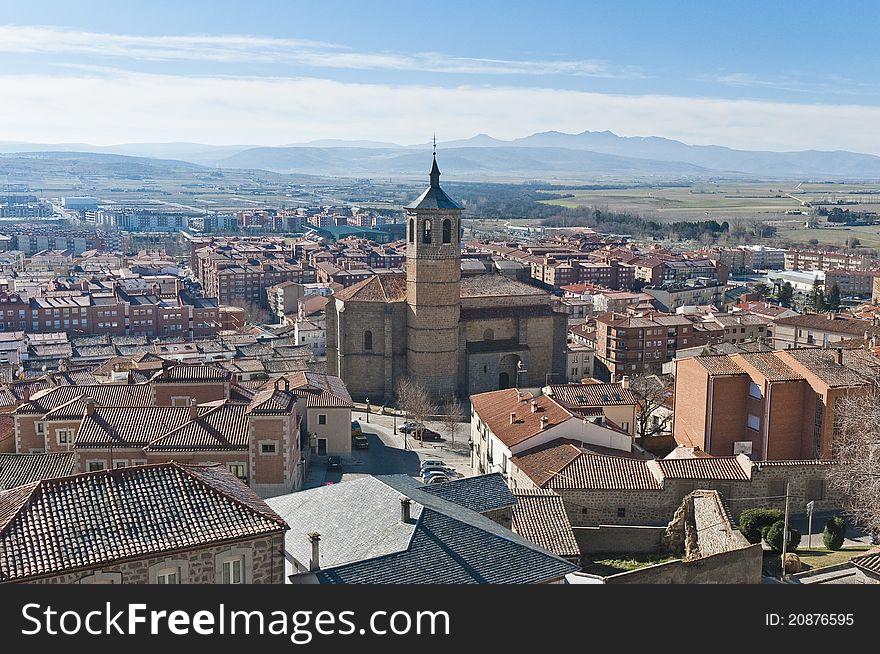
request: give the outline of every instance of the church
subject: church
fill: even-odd
[[[509,387],[534,387],[565,382],[567,314],[553,310],[549,292],[494,273],[461,278],[461,218],[463,207],[440,188],[440,173],[435,154],[428,188],[406,208],[406,275],[377,275],[337,292],[327,305],[326,331],[328,373],[342,377],[354,399],[369,399],[373,402],[393,402],[397,383],[406,376],[426,387],[439,401]]]

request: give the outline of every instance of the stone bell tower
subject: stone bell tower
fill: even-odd
[[[463,207],[451,198],[440,188],[439,179],[440,175],[435,152],[431,171],[429,188],[413,202],[405,207],[407,224],[407,372],[412,379],[424,386],[438,399],[450,398],[456,394],[458,383],[461,251],[460,246],[460,224]]]

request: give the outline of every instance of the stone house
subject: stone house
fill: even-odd
[[[0,493],[0,514],[10,517],[0,525],[0,583],[83,584],[261,584],[283,583],[283,538],[288,525],[252,491],[219,466],[187,466],[176,462],[86,473],[32,482]]]

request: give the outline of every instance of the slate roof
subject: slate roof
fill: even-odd
[[[268,503],[283,516],[288,516],[292,528],[285,536],[285,550],[298,561],[308,565],[310,547],[307,532],[320,532],[321,570],[301,576],[322,583],[462,583],[541,583],[560,579],[578,567],[531,543],[480,514],[426,492],[418,482],[404,474],[381,477],[363,477],[352,481],[269,499]],[[400,496],[411,497],[411,520],[406,524],[400,520]],[[300,582],[296,574],[292,581]]]
[[[23,454],[0,453],[0,491],[27,484],[47,478],[67,476],[74,473],[76,469],[76,456],[74,452],[63,452],[59,453]]]
[[[513,506],[517,501],[499,472],[474,477],[470,477],[453,480],[442,484],[426,485],[421,490],[474,511],[481,513]]]
[[[227,541],[282,532],[288,525],[256,495],[220,466],[192,466],[167,463],[94,472],[40,481],[0,492],[0,581],[23,581],[45,575],[56,575],[87,567],[96,567],[127,559],[166,554],[183,549],[211,546]]]
[[[575,384],[551,385],[549,394],[557,401],[563,404],[576,407],[596,407],[616,405],[637,405],[637,399],[631,390],[623,388],[620,383],[599,383],[589,384]]]
[[[517,489],[515,493],[517,504],[513,507],[511,528],[514,532],[560,557],[580,557],[580,550],[569,520],[562,497],[553,491],[538,489]]]

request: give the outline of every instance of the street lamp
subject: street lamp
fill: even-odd
[[[369,423],[369,418],[371,407],[370,408],[370,403],[368,398],[367,397],[365,402],[366,406],[366,410],[365,415],[366,419],[366,423]]]

